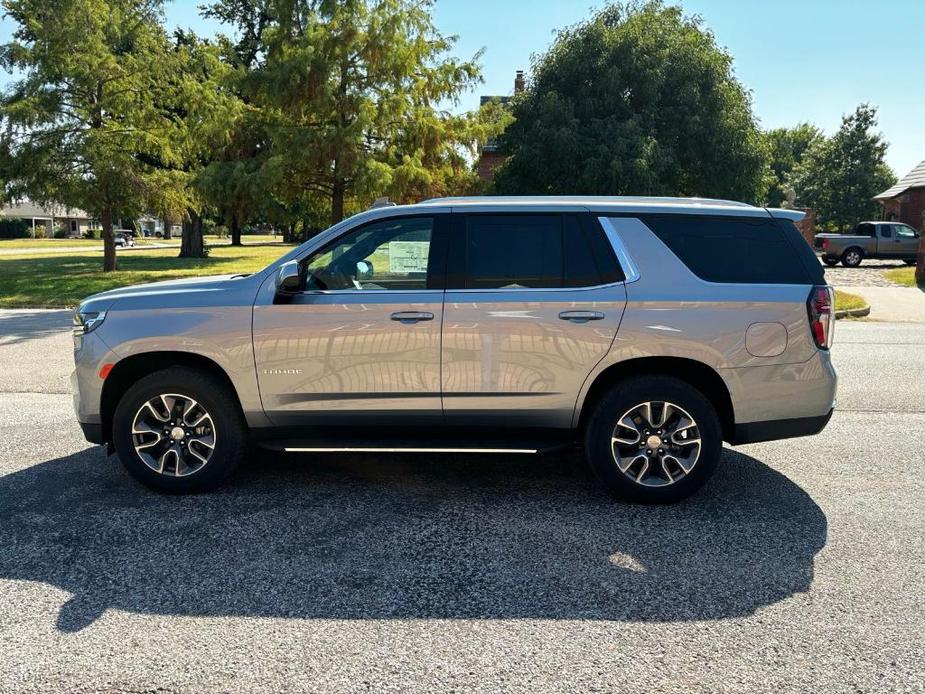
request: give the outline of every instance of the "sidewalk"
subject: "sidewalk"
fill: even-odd
[[[904,322],[925,323],[925,291],[916,288],[900,287],[879,287],[838,285],[838,289],[862,296],[871,306],[870,320],[893,322]]]

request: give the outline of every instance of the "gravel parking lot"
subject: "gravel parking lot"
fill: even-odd
[[[83,441],[71,411],[68,381],[70,350],[67,312],[5,311],[0,313],[0,577],[0,691],[487,691],[925,691],[925,378],[925,325],[838,322],[834,355],[840,374],[839,410],[819,437],[726,449],[719,474],[700,494],[680,505],[661,508],[618,503],[593,488],[574,455],[538,458],[383,456],[254,459],[229,487],[214,495],[180,498],[157,496],[130,481],[115,459]]]

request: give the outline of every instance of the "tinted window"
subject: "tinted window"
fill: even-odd
[[[563,234],[564,258],[564,269],[563,286],[570,287],[584,287],[602,284],[601,275],[594,257],[589,246],[588,241],[576,217],[566,217],[564,221]]]
[[[882,238],[892,238],[892,225],[880,225],[880,234]]]
[[[861,235],[873,237],[875,228],[873,224],[867,223],[862,223],[856,226],[855,231],[854,230],[855,235]]]
[[[597,258],[587,233],[576,216],[548,215],[471,215],[466,218],[465,284],[467,288],[485,289],[550,288],[595,286],[605,283],[601,266],[616,263],[613,258]],[[610,276],[614,275],[611,267]]]
[[[814,283],[818,280],[812,277],[788,228],[769,218],[721,217],[698,217],[675,215],[646,216],[643,221],[656,235],[694,274],[707,281],[728,283],[807,284]],[[809,255],[813,252],[793,227],[793,231]],[[820,278],[823,274],[818,262],[813,262]]]
[[[306,275],[306,289],[311,290],[342,290],[427,289],[428,266],[433,228],[433,218],[421,217],[385,221],[367,225],[346,234],[312,255],[305,261]]]

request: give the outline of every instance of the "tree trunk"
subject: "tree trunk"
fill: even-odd
[[[202,218],[195,210],[188,210],[188,219],[184,221],[182,230],[181,247],[179,257],[192,258],[199,258],[206,257],[204,241],[202,231]]]
[[[241,235],[241,231],[237,213],[231,214],[230,226],[231,246],[242,246]]]
[[[346,185],[342,179],[335,179],[332,192],[331,201],[331,225],[339,223],[344,217],[344,202]]]
[[[113,212],[111,208],[107,208],[103,211],[101,220],[102,224],[102,236],[104,247],[104,253],[103,272],[109,272],[114,271],[118,269],[116,250],[113,228]]]

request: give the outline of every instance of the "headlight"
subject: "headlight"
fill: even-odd
[[[83,334],[88,333],[97,328],[102,323],[106,316],[106,311],[86,311],[79,307],[75,312],[73,318],[75,334]]]

